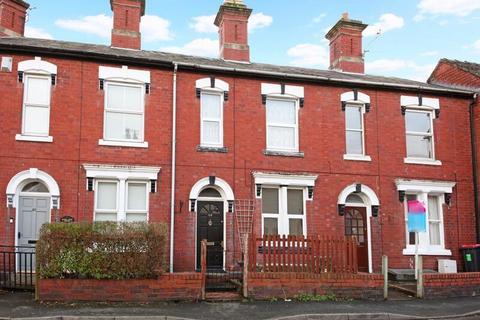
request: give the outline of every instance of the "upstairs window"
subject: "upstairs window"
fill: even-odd
[[[402,113],[405,120],[405,130],[406,156],[404,160],[405,163],[431,165],[442,165],[441,161],[436,160],[434,134],[434,119],[439,118],[440,112],[439,99],[417,97],[401,96],[401,103]]]
[[[265,154],[287,153],[294,155],[303,155],[299,150],[299,110],[304,104],[304,87],[292,86],[281,84],[274,84],[262,83],[261,87],[262,97],[262,101],[266,108],[266,147]]]
[[[150,72],[138,70],[129,69],[125,66],[121,68],[101,67],[99,69],[100,89],[104,91],[104,114],[103,139],[99,140],[99,145],[147,148],[148,144],[145,140],[145,104],[146,94],[150,92]]]
[[[223,147],[223,95],[224,94],[206,91],[201,92],[201,146],[210,147]]]
[[[288,99],[268,98],[266,103],[267,117],[267,150],[278,151],[291,151],[295,152],[298,151],[298,114],[296,101],[292,99]]]
[[[224,105],[228,98],[229,84],[222,80],[212,77],[210,78],[203,78],[196,81],[196,94],[200,101],[200,141],[199,150],[208,151],[226,151],[224,144]]]
[[[434,141],[433,130],[432,111],[416,110],[411,109],[406,111],[405,116],[406,137],[407,155],[408,158],[434,159],[434,152],[433,145]]]
[[[24,88],[23,97],[22,120],[22,127],[21,134],[16,135],[16,140],[43,142],[52,142],[54,138],[50,136],[50,115],[52,87],[56,80],[57,67],[49,62],[43,61],[38,57],[33,60],[29,60],[20,62],[18,67],[19,75],[19,80],[23,82]]]
[[[363,93],[355,90],[341,94],[342,111],[345,113],[345,149],[344,160],[371,161],[370,156],[366,155],[365,136],[365,114],[370,111],[370,97]]]
[[[144,85],[125,84],[112,82],[107,82],[106,86],[104,138],[106,140],[137,142],[144,142]]]

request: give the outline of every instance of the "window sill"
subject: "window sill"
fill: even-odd
[[[451,256],[452,254],[451,250],[443,249],[444,248],[424,247],[419,247],[418,250],[418,254],[424,256]],[[415,255],[415,247],[413,246],[408,246],[407,248],[403,249],[403,255]]]
[[[371,162],[371,157],[367,155],[356,155],[344,154],[343,159],[345,160],[354,161],[358,161]]]
[[[404,163],[408,164],[412,164],[427,165],[438,166],[442,165],[442,162],[439,160],[430,159],[412,158],[404,158]]]
[[[204,146],[199,145],[198,147],[197,145],[197,152],[205,152],[222,153],[228,153],[228,148],[224,147],[220,147]]]
[[[293,157],[304,158],[304,152],[285,151],[266,150],[264,150],[264,155],[269,156],[274,156],[289,157]]]
[[[137,142],[117,141],[112,141],[100,139],[99,140],[98,144],[104,146],[122,147],[141,148],[148,148],[148,142]]]
[[[19,141],[39,142],[46,143],[52,143],[53,141],[53,137],[51,136],[31,136],[27,135],[17,134],[15,137],[16,140]]]

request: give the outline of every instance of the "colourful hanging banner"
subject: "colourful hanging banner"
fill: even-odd
[[[426,209],[423,203],[417,200],[408,201],[408,232],[426,232]]]

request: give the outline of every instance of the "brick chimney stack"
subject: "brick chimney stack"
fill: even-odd
[[[220,8],[215,20],[215,25],[219,27],[220,57],[225,60],[228,60],[244,62],[250,62],[250,51],[248,43],[248,20],[253,10],[244,5],[243,0],[225,0],[223,5]]]
[[[113,13],[113,25],[111,43],[112,47],[133,49],[140,50],[141,46],[141,39],[140,26],[141,18],[145,13],[145,0],[110,0],[111,6]]]
[[[0,0],[0,36],[20,37],[24,37],[25,26],[27,10],[30,5],[22,0]]]
[[[354,20],[350,19],[348,13],[344,13],[341,18],[330,30],[326,35],[326,37],[330,42],[330,69],[344,72],[359,73],[365,73],[365,67],[362,44],[362,32],[368,25],[362,23],[362,21]]]

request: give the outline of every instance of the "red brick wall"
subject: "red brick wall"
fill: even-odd
[[[424,274],[424,297],[428,299],[433,298],[461,297],[476,296],[480,294],[480,272],[474,272],[470,273],[446,274]]]
[[[371,111],[365,115],[366,151],[372,158],[371,162],[343,161],[345,147],[344,114],[341,110],[340,94],[353,88],[304,83],[287,83],[305,87],[305,105],[299,112],[300,151],[305,153],[304,158],[296,158],[264,155],[265,143],[265,106],[261,103],[260,88],[262,82],[272,83],[272,81],[253,78],[217,76],[230,84],[230,96],[224,107],[224,141],[228,153],[208,153],[195,151],[200,142],[200,103],[195,94],[195,81],[211,75],[182,71],[178,74],[177,162],[174,265],[176,271],[192,271],[195,266],[196,213],[189,212],[189,194],[192,187],[199,179],[212,175],[222,178],[230,184],[237,200],[254,198],[252,171],[303,173],[318,174],[313,201],[307,201],[307,234],[336,235],[344,230],[344,219],[337,214],[337,197],[345,187],[354,183],[362,183],[373,189],[380,200],[380,216],[371,220],[372,232],[373,267],[375,271],[380,270],[382,254],[389,255],[391,268],[410,268],[411,257],[401,255],[405,244],[404,210],[394,183],[396,178],[456,181],[451,207],[444,207],[446,246],[458,261],[458,248],[460,244],[474,242],[475,238],[469,122],[468,112],[469,100],[451,97],[440,97],[441,117],[435,120],[436,157],[443,162],[443,166],[431,166],[404,164],[405,150],[404,120],[400,108],[400,95],[413,95],[408,92],[360,89],[371,97]],[[71,215],[78,221],[91,221],[93,217],[93,192],[86,192],[84,163],[160,166],[158,193],[150,194],[150,221],[170,222],[172,70],[151,69],[151,94],[146,97],[145,139],[150,144],[148,149],[99,146],[97,141],[103,137],[104,92],[98,89],[98,65],[121,66],[106,63],[42,57],[58,66],[58,81],[52,92],[50,132],[54,139],[53,143],[16,142],[15,135],[21,132],[21,122],[23,85],[17,81],[17,62],[34,58],[30,56],[14,55],[14,69],[12,73],[0,73],[0,95],[2,99],[0,171],[0,191],[5,189],[10,179],[17,173],[30,168],[37,168],[50,174],[59,183],[61,195],[60,216]],[[232,214],[227,214],[226,223],[227,267],[235,265],[240,258],[239,241],[231,238],[236,229]],[[0,239],[5,243],[14,243],[14,227],[5,232],[8,220],[5,195],[3,190],[0,194]],[[437,257],[424,258],[426,268],[436,268]],[[254,228],[260,234],[260,210],[258,206]],[[130,65],[134,70],[147,68]]]
[[[167,274],[161,275],[158,279],[142,280],[102,280],[80,279],[43,279],[39,280],[37,285],[38,299],[41,301],[90,301],[113,302],[146,302],[169,301],[181,300],[182,301],[196,301],[201,299],[202,281],[202,277],[200,273],[178,273],[176,274]]]
[[[26,16],[26,11],[29,5],[25,3],[21,4],[21,2],[10,0],[0,0],[0,36],[22,36],[24,35]]]
[[[111,43],[113,47],[136,49],[140,49],[141,47],[140,25],[142,13],[142,2],[139,0],[115,0],[111,2],[114,15],[114,19]]]
[[[293,273],[249,273],[248,282],[248,297],[259,300],[263,300],[273,298],[285,299],[286,298],[293,298],[297,295],[301,294],[320,295],[334,294],[338,298],[349,298],[378,300],[383,298],[383,275],[359,274],[352,275],[330,274],[315,274]]]

